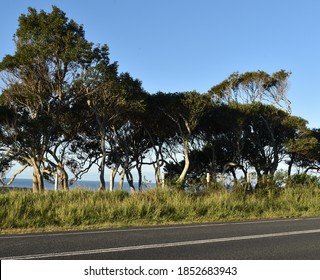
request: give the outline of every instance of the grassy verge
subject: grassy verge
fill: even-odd
[[[67,192],[56,192],[48,191],[43,193],[35,194],[28,192],[17,192],[13,191],[0,194],[0,233],[35,231],[45,231],[75,229],[113,227],[182,223],[205,222],[275,218],[320,216],[320,188],[304,188],[290,188],[279,191],[267,191],[262,193],[246,194],[236,192],[220,191],[214,191],[197,194],[192,194],[179,191],[168,191],[153,189],[133,195],[123,192],[97,192],[82,190],[74,190]]]

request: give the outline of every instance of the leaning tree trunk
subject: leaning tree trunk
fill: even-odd
[[[189,167],[190,163],[189,156],[189,152],[188,141],[187,139],[183,139],[184,151],[184,160],[185,162],[183,170],[180,176],[177,181],[177,182],[182,184],[186,181],[185,180]]]
[[[131,170],[126,170],[125,174],[126,173],[127,180],[130,188],[131,193],[134,194],[135,192],[135,188],[133,182],[133,177],[130,171]]]

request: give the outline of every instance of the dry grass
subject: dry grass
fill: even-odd
[[[239,192],[220,191],[213,191],[194,194],[178,191],[153,189],[133,195],[121,191],[111,192],[97,192],[85,190],[74,190],[67,192],[57,192],[47,191],[43,193],[35,194],[28,192],[17,192],[13,191],[0,194],[0,233],[35,231],[47,231],[92,228],[116,227],[146,225],[203,222],[279,218],[310,216],[320,216],[320,189],[316,187],[298,187],[260,193],[247,194]]]

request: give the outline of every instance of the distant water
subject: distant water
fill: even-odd
[[[98,191],[100,183],[99,181],[80,180],[69,186],[70,189],[76,188],[80,188]],[[16,178],[12,184],[11,183],[10,187],[17,187],[32,188],[32,179],[28,179]],[[47,190],[54,190],[54,183],[45,180],[44,182],[46,191]],[[126,191],[131,191],[127,182],[124,182],[123,186],[123,190]],[[115,190],[118,189],[118,182],[115,182]],[[109,182],[106,182],[106,189],[109,189]],[[137,185],[135,184],[134,184],[136,188],[137,190]]]

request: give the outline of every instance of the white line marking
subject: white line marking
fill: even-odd
[[[165,248],[172,247],[194,245],[198,245],[212,243],[226,242],[235,241],[266,238],[299,235],[316,233],[320,233],[320,229],[315,229],[313,230],[295,231],[289,232],[285,232],[265,234],[254,235],[240,236],[231,237],[200,240],[188,241],[167,243],[153,244],[142,245],[112,248],[89,250],[80,251],[66,252],[55,253],[41,254],[18,256],[7,257],[1,258],[2,260],[13,259],[21,260],[32,259],[39,259],[48,258],[63,257],[84,255],[99,254],[106,253],[119,252],[140,250],[149,249]]]
[[[109,233],[132,232],[146,231],[153,230],[151,231],[158,230],[166,230],[190,228],[210,227],[221,226],[243,225],[250,224],[276,223],[279,222],[292,222],[302,220],[320,220],[320,218],[314,217],[316,218],[298,218],[290,219],[268,220],[258,221],[236,222],[231,222],[217,223],[207,224],[185,225],[174,226],[152,227],[137,228],[117,229],[109,229],[105,230],[87,231],[68,232],[56,233],[52,233],[36,234],[38,233],[30,234],[13,235],[5,236],[0,235],[0,239],[8,239],[31,238],[47,237],[54,236],[66,236],[71,235],[69,236],[79,235],[102,234]]]

